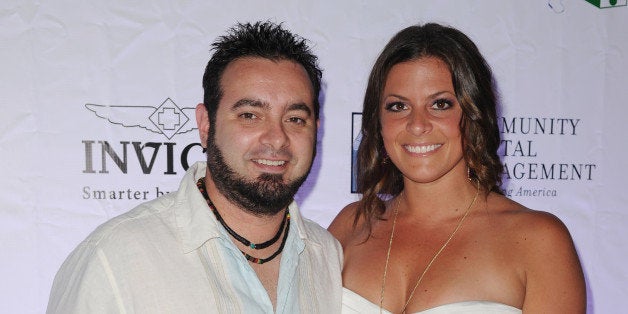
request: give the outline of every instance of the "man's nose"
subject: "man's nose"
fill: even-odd
[[[275,150],[279,150],[286,147],[289,142],[288,137],[285,130],[285,126],[279,122],[269,122],[266,126],[266,128],[259,141],[263,144],[271,147]]]

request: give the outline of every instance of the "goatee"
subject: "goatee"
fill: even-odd
[[[292,202],[294,196],[302,184],[306,179],[311,167],[301,176],[290,182],[284,183],[283,174],[271,174],[265,173],[252,180],[243,177],[235,172],[224,160],[221,149],[215,144],[215,133],[211,127],[207,143],[207,165],[212,179],[219,192],[230,201],[242,209],[260,216],[271,216],[278,213]]]

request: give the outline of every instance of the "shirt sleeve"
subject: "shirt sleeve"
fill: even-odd
[[[68,257],[59,270],[54,280],[47,309],[47,314],[61,313],[65,314],[82,313],[126,313],[120,295],[114,274],[103,251],[84,242]]]

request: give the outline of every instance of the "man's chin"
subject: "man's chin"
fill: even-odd
[[[287,184],[287,182],[284,182],[284,179],[283,174],[269,173],[261,173],[256,179],[256,181],[261,182],[271,182],[279,184]]]
[[[265,176],[261,176],[255,181],[255,185],[262,191],[264,191],[266,195],[275,193],[278,191],[283,191],[289,188],[291,182],[284,182],[282,178],[277,178]]]

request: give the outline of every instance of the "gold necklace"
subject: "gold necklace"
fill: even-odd
[[[479,182],[478,184],[476,193],[456,227],[441,247],[432,258],[425,268],[421,275],[418,278],[409,296],[402,309],[401,313],[405,313],[407,307],[413,297],[416,290],[426,273],[437,258],[446,247],[460,228],[465,219],[468,215],[479,194]],[[394,217],[386,258],[385,266],[383,274],[381,291],[380,294],[380,301],[379,305],[380,309],[380,314],[382,313],[386,279],[390,256],[394,235],[398,211],[398,206],[395,206],[394,211]]]

